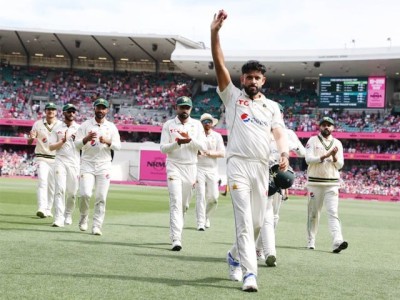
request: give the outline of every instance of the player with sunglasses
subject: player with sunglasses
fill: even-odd
[[[55,128],[54,129],[50,138],[50,150],[56,150],[56,155],[54,167],[55,177],[54,217],[53,227],[64,227],[64,225],[72,225],[72,214],[75,207],[75,202],[79,184],[79,170],[80,158],[79,151],[75,146],[74,142],[77,130],[81,126],[75,122],[75,116],[77,109],[73,104],[67,104],[63,106],[63,111],[64,121]]]
[[[205,229],[210,227],[210,217],[217,207],[219,193],[218,186],[219,175],[218,170],[218,164],[217,159],[225,156],[225,149],[223,139],[220,133],[213,130],[213,127],[218,123],[218,119],[214,118],[211,114],[205,113],[200,117],[206,136],[206,150],[198,152],[197,174],[196,187],[196,209],[197,227],[198,231],[204,231]]]

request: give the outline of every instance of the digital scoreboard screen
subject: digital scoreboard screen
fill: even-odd
[[[320,77],[319,96],[319,108],[357,108],[380,107],[384,107],[385,99],[385,77]]]

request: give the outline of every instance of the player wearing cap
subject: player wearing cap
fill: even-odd
[[[173,251],[180,251],[182,248],[182,234],[184,222],[184,215],[189,205],[192,194],[192,189],[196,181],[197,167],[196,169],[198,151],[205,151],[205,136],[203,127],[200,121],[191,118],[190,114],[193,106],[192,101],[189,97],[183,96],[176,99],[176,117],[165,122],[162,129],[160,145],[161,152],[167,154],[166,166],[167,174],[167,179],[170,201],[170,236]]]
[[[256,248],[257,258],[260,260],[265,260],[266,265],[270,267],[275,267],[276,265],[275,231],[279,220],[279,213],[282,202],[287,199],[287,190],[283,189],[269,197],[269,199],[272,203],[273,211],[269,211],[265,216],[263,225],[258,239],[257,240]],[[293,130],[286,128],[285,129],[288,138],[289,150],[295,153],[299,157],[305,157],[305,149],[301,142]],[[280,155],[275,141],[272,137],[271,145],[270,167],[279,163]],[[284,117],[284,107],[278,103],[282,118]]]
[[[50,150],[56,150],[56,155],[54,167],[55,179],[54,215],[53,227],[62,227],[72,224],[72,214],[75,207],[75,203],[79,180],[79,169],[80,157],[78,149],[75,146],[74,140],[79,126],[75,121],[75,114],[77,110],[73,104],[67,104],[63,106],[63,111],[64,121],[57,125],[52,132],[50,139]]]
[[[94,103],[94,108],[95,116],[81,124],[76,136],[75,143],[76,147],[82,150],[80,170],[80,185],[79,189],[80,201],[80,213],[79,230],[86,231],[88,227],[89,202],[93,192],[93,188],[95,188],[95,198],[92,229],[92,234],[97,235],[102,235],[102,226],[104,221],[106,205],[106,200],[109,188],[112,156],[111,152],[115,150],[121,150],[121,145],[120,136],[117,127],[105,118],[109,110],[109,103],[106,99],[99,98]]]
[[[221,134],[211,129],[218,123],[218,119],[213,118],[211,114],[205,113],[201,116],[200,121],[203,126],[206,136],[206,151],[199,151],[197,167],[196,194],[196,207],[197,229],[204,232],[205,228],[210,228],[210,217],[217,206],[219,193],[218,186],[218,182],[219,178],[217,158],[221,158],[225,156],[225,147]]]
[[[242,66],[241,84],[243,88],[242,90],[234,86],[224,61],[224,57],[220,43],[219,32],[227,15],[223,10],[214,16],[211,26],[211,48],[218,85],[217,91],[226,109],[226,120],[229,133],[227,151],[227,177],[233,205],[236,231],[236,242],[227,254],[230,280],[243,281],[242,291],[253,292],[258,291],[257,280],[257,260],[255,248],[255,240],[258,236],[264,217],[265,212],[272,211],[272,202],[268,200],[269,172],[269,159],[271,151],[271,140],[273,135],[276,141],[280,156],[279,167],[282,171],[289,167],[289,153],[287,138],[284,132],[285,127],[277,103],[268,99],[260,91],[266,80],[265,75],[266,69],[264,65],[257,61],[249,61]]]
[[[55,187],[54,172],[53,168],[56,152],[49,149],[49,139],[53,129],[62,122],[57,119],[57,108],[55,104],[50,102],[45,105],[45,118],[37,121],[33,125],[28,138],[28,144],[31,145],[36,138],[35,155],[35,160],[37,167],[38,180],[37,197],[37,211],[36,215],[41,218],[52,217],[52,209],[54,198],[54,191]]]
[[[333,252],[338,253],[347,248],[349,244],[343,238],[340,220],[338,216],[339,194],[339,185],[340,175],[339,170],[344,166],[344,160],[342,143],[337,139],[332,136],[335,123],[333,119],[329,117],[323,117],[319,123],[320,134],[310,137],[306,145],[306,152],[305,159],[308,166],[307,174],[308,204],[308,221],[307,225],[308,239],[307,249],[315,249],[315,242],[319,224],[320,214],[323,204],[325,204],[328,216],[328,225],[331,235]]]

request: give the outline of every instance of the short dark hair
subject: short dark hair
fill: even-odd
[[[264,76],[264,74],[266,71],[266,67],[258,61],[254,60],[249,60],[251,61],[247,61],[242,67],[242,74],[248,73],[251,71],[260,71]]]

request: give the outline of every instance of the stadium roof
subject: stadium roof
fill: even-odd
[[[390,48],[338,49],[302,50],[262,51],[224,51],[225,61],[232,77],[237,78],[240,76],[243,63],[250,59],[255,59],[260,61],[266,65],[267,69],[267,77],[284,81],[314,80],[322,76],[330,77],[343,76],[385,76],[400,79],[400,47],[388,47]],[[204,79],[216,77],[213,68],[211,53],[209,49],[176,49],[172,54],[172,59],[177,66],[186,73],[195,77],[200,77]]]
[[[122,58],[131,61],[153,61],[162,62],[171,58],[171,54],[174,49],[177,42],[187,48],[191,48],[198,49],[204,47],[201,43],[197,43],[180,36],[168,35],[138,35],[99,33],[69,32],[57,32],[38,30],[0,29],[0,54],[4,54],[9,55],[13,54],[27,56],[33,56],[37,54],[41,54],[45,57],[50,57],[54,58],[58,55],[68,58],[86,57],[88,59],[96,60],[102,57],[119,60]]]
[[[183,72],[194,78],[202,79],[208,82],[215,82],[215,72],[213,67],[210,49],[205,48],[204,44],[200,42],[195,42],[178,35],[140,35],[76,32],[57,32],[27,29],[0,29],[0,55],[20,55],[28,58],[37,54],[41,54],[45,57],[55,58],[58,54],[73,60],[81,56],[94,60],[105,57],[110,60],[128,59],[130,61],[146,61],[161,63],[171,60]],[[354,48],[338,49],[263,51],[224,51],[226,63],[234,80],[239,79],[241,64],[250,59],[258,59],[267,66],[267,76],[271,79],[286,81],[315,80],[320,76],[386,76],[390,78],[400,79],[400,47],[387,47],[383,48]]]

